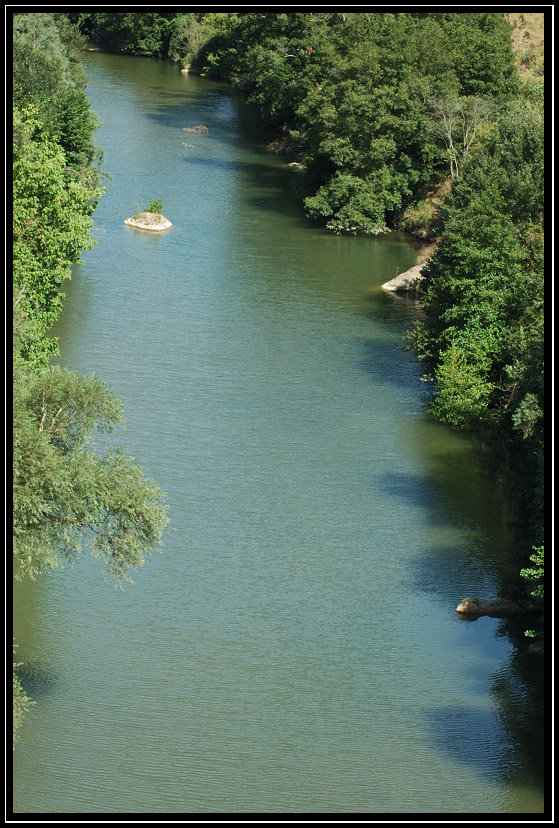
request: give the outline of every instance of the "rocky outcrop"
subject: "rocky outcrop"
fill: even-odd
[[[535,611],[529,608],[525,608],[513,601],[505,599],[483,600],[473,597],[464,599],[461,601],[456,609],[457,614],[465,620],[471,621],[483,616],[487,616],[497,618],[506,618],[525,615],[529,617]],[[543,638],[538,638],[530,643],[526,650],[529,655],[535,657],[544,657],[544,642]],[[543,616],[539,619],[543,622]]]
[[[166,218],[159,213],[143,212],[124,220],[124,224],[133,227],[137,229],[160,232],[169,229],[173,224]]]
[[[474,619],[482,616],[486,616],[498,618],[505,618],[526,612],[521,606],[512,601],[504,599],[483,600],[473,597],[463,599],[456,609],[457,614],[468,619]]]
[[[414,290],[417,284],[422,278],[420,271],[424,264],[418,264],[411,268],[405,272],[400,274],[391,280],[383,284],[382,286],[385,290],[398,292]]]

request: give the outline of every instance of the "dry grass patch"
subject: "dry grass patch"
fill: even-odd
[[[544,73],[544,13],[511,12],[504,15],[512,30],[513,48],[521,76],[528,80],[540,78]]]

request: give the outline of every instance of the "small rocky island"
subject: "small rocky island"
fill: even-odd
[[[145,211],[124,220],[124,224],[138,229],[152,231],[163,231],[169,229],[173,224],[165,217],[159,213]]]

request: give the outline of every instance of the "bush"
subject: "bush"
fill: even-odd
[[[145,208],[145,212],[149,212],[158,214],[162,214],[164,207],[164,203],[162,199],[158,199],[149,201],[149,205]]]

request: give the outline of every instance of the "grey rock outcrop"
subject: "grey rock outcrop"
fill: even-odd
[[[415,290],[417,283],[423,278],[420,272],[425,263],[422,263],[414,266],[408,270],[400,274],[391,280],[383,284],[382,286],[385,290],[397,292]]]

